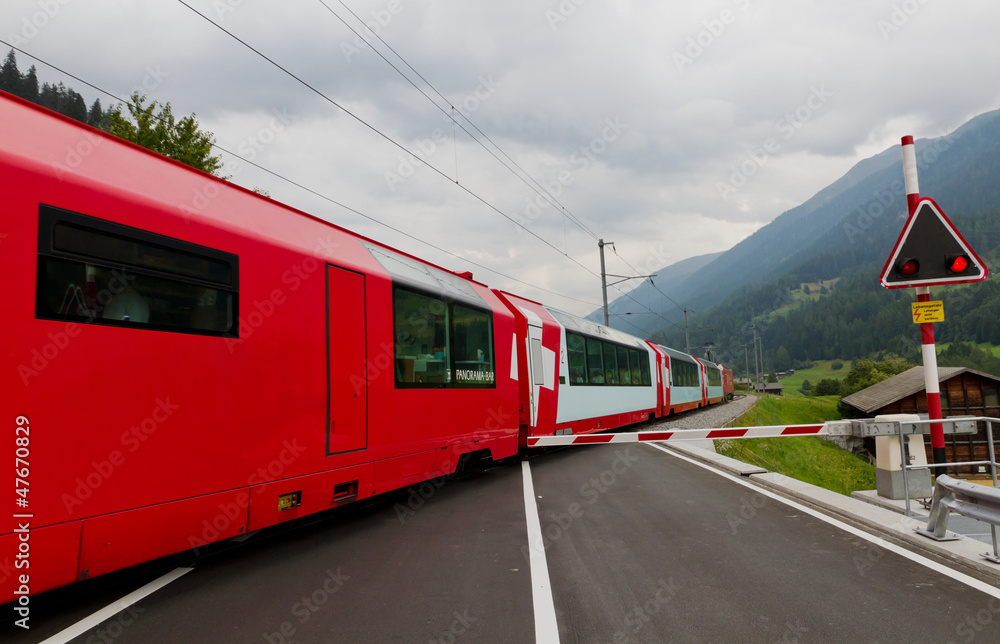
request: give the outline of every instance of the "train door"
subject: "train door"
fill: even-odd
[[[661,357],[663,390],[663,408],[662,415],[666,416],[670,414],[671,396],[671,387],[670,358],[665,354]]]
[[[701,375],[701,386],[702,404],[703,406],[708,404],[708,387],[707,366],[699,361],[699,368]]]
[[[367,445],[367,396],[368,392],[365,281],[365,275],[327,264],[327,306],[329,402],[328,406],[327,455],[366,449]]]
[[[530,422],[531,427],[537,427],[540,390],[545,383],[544,364],[542,338],[542,327],[528,323],[528,358],[529,382]]]

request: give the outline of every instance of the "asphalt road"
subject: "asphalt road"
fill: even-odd
[[[1000,600],[710,471],[648,445],[598,446],[535,454],[529,461],[560,642],[1000,642]],[[73,640],[77,642],[534,642],[536,622],[521,464],[514,461],[469,478],[384,497],[377,502],[343,509],[289,531],[259,534],[237,547],[219,548],[192,562],[182,557],[35,597],[30,632],[14,629],[10,615],[0,626],[0,642],[38,642],[70,626],[176,566],[191,564],[193,570]]]

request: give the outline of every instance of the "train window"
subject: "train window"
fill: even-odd
[[[591,338],[586,338],[588,378],[590,384],[605,384],[605,374],[603,362],[603,353],[601,341]]]
[[[708,371],[708,382],[709,386],[718,387],[722,387],[722,377],[721,373],[718,368],[713,367],[709,364]]]
[[[393,291],[394,346],[395,380],[398,386],[423,388],[450,387],[470,388],[495,386],[495,374],[491,312],[447,302],[440,298],[396,286]]]
[[[629,351],[627,347],[619,346],[614,346],[617,353],[618,377],[618,385],[631,385],[631,379],[629,363]]]
[[[602,343],[603,347],[603,351],[605,375],[605,384],[612,385],[618,384],[618,380],[616,349],[614,345],[607,343]]]
[[[640,356],[640,360],[639,365],[641,377],[641,384],[644,386],[651,386],[651,381],[648,352],[639,352]]]
[[[672,386],[679,387],[695,387],[699,386],[698,368],[695,364],[685,361],[677,359],[671,359],[671,374]]]
[[[587,384],[588,378],[586,344],[586,339],[582,336],[570,333],[567,333],[567,348],[569,367],[569,382],[572,384]]]
[[[460,386],[493,386],[495,381],[493,354],[492,323],[492,313],[467,307],[457,304],[452,304],[452,354],[454,361],[455,385]]]
[[[234,255],[130,227],[42,205],[40,215],[36,317],[43,319],[68,320],[98,324],[231,337],[238,337],[237,296],[238,257]]]
[[[394,291],[393,314],[394,320],[396,375],[397,382],[417,384],[424,386],[442,386],[450,382],[449,328],[447,322],[447,305],[442,300],[397,287]]]
[[[629,349],[629,362],[631,373],[631,384],[634,386],[640,386],[643,384],[642,380],[642,376],[639,364],[640,364],[640,354],[638,350],[634,349]]]

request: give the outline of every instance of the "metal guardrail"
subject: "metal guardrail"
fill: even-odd
[[[1000,491],[998,487],[997,472],[998,465],[994,446],[992,426],[994,422],[1000,422],[999,418],[970,416],[938,420],[895,421],[886,423],[875,423],[871,421],[861,421],[869,435],[898,435],[900,443],[901,464],[906,501],[906,515],[911,518],[910,501],[907,472],[913,470],[982,465],[989,465],[992,487],[961,481],[944,474],[935,475],[935,490],[926,529],[915,529],[918,534],[940,541],[959,539],[959,535],[947,531],[948,513],[952,511],[991,524],[993,552],[981,555],[994,563],[1000,563],[1000,535],[997,530],[1000,525]],[[903,435],[929,432],[929,425],[941,422],[944,426],[944,433],[975,433],[978,422],[986,422],[988,460],[954,463],[910,465],[907,460]]]
[[[995,563],[1000,563],[1000,554],[997,550],[997,527],[1000,523],[1000,488],[989,487],[955,479],[947,475],[938,475],[935,482],[935,491],[926,529],[916,529],[917,533],[939,541],[959,539],[959,535],[947,531],[949,513],[953,512],[992,524],[994,553],[987,553],[982,556]]]

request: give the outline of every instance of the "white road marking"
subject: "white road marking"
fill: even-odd
[[[559,634],[546,559],[544,543],[529,464],[527,461],[522,461],[523,482],[528,541],[529,545],[529,558],[536,639],[539,644],[559,643]]]
[[[77,637],[172,582],[189,572],[194,568],[177,568],[84,619],[45,640],[40,644],[64,644]]]
[[[832,525],[855,536],[875,544],[880,548],[897,554],[977,590],[996,598],[1000,598],[1000,589],[960,572],[953,570],[930,559],[824,514],[764,488],[747,482],[737,477],[652,443],[645,443],[648,445],[670,455],[700,467],[754,491]]]

